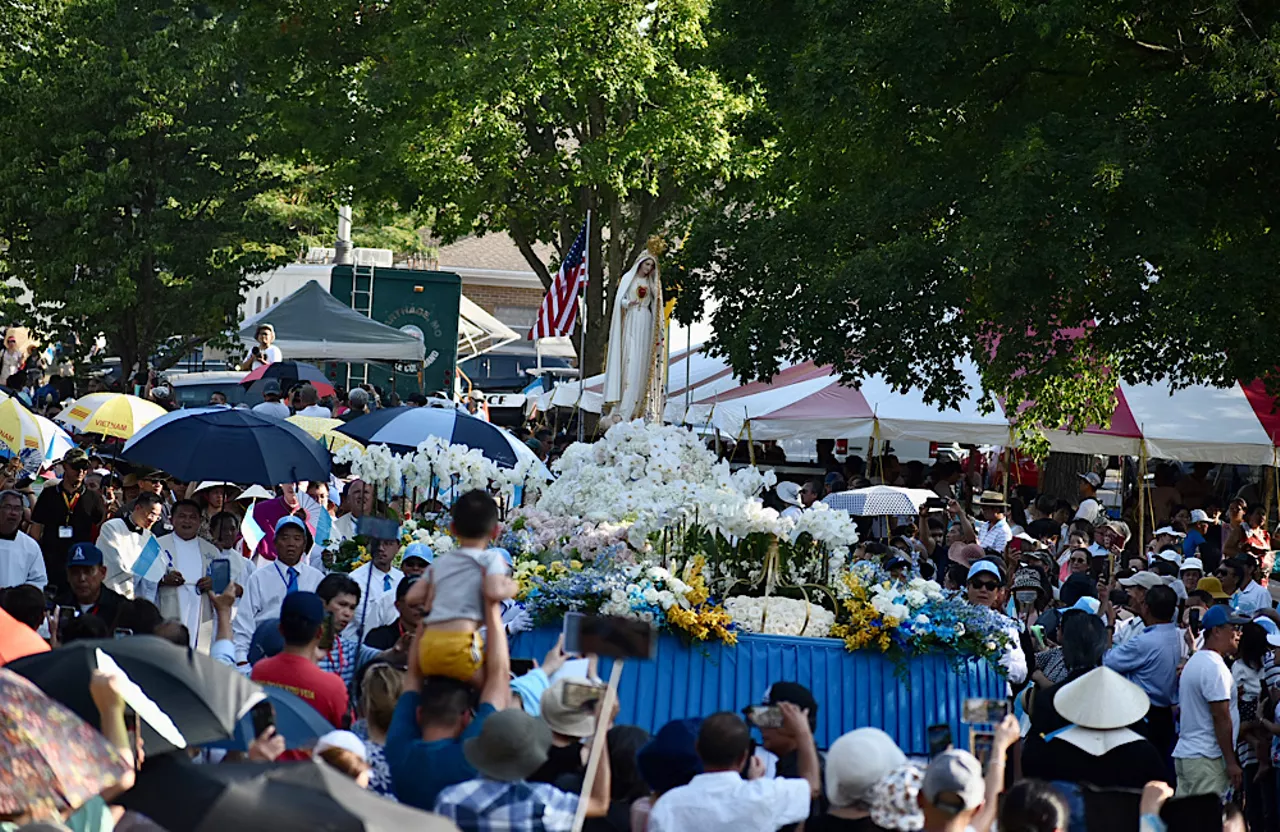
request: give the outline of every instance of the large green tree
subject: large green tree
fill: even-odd
[[[1225,383],[1262,376],[1277,381],[1280,222],[1280,5],[1259,0],[835,0],[722,0],[716,8],[722,73],[762,84],[768,106],[760,135],[778,143],[769,172],[697,219],[683,254],[691,274],[718,299],[715,344],[745,374],[769,376],[785,357],[833,363],[853,380],[874,372],[949,404],[965,391],[955,363],[961,356],[979,363],[985,394],[1036,402],[1025,424],[1081,424],[1108,418],[1115,380]]]
[[[280,183],[263,140],[273,126],[265,95],[257,90],[240,42],[237,17],[195,0],[77,0],[67,3],[35,0],[6,10],[41,17],[24,48],[6,51],[0,79],[0,237],[8,241],[5,270],[31,290],[31,313],[54,338],[72,330],[88,340],[101,331],[126,368],[142,362],[167,341],[170,356],[179,357],[186,346],[228,330],[234,324],[242,290],[253,275],[288,259],[291,230],[266,210],[261,200]]]
[[[464,0],[409,0],[387,4],[293,0],[282,15],[288,24],[261,30],[277,42],[262,51],[275,57],[270,66],[307,100],[327,102],[322,123],[294,106],[289,123],[306,132],[301,143],[351,187],[354,198],[384,197],[433,215],[432,230],[442,239],[499,230],[509,232],[544,285],[549,285],[557,264],[540,261],[534,245],[549,243],[563,256],[591,210],[588,373],[601,367],[614,285],[652,235],[662,233],[681,209],[753,169],[758,157],[740,144],[736,127],[751,108],[750,84],[730,85],[706,65],[707,0],[513,0],[495,4]]]

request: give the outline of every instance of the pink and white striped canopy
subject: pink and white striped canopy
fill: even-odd
[[[938,441],[1001,445],[1011,441],[1011,414],[999,405],[985,414],[970,394],[953,410],[926,403],[920,391],[896,392],[878,375],[863,380],[856,388],[843,385],[831,368],[807,362],[786,366],[768,382],[740,383],[723,361],[707,357],[699,347],[672,353],[668,377],[668,400],[665,416],[669,422],[714,427],[731,436],[744,435],[748,419],[753,439],[864,439],[874,434],[883,439]],[[1048,431],[1052,449],[1067,452],[1138,455],[1143,440],[1149,457],[1258,465],[1272,465],[1280,442],[1280,414],[1259,381],[1222,388],[1196,386],[1172,392],[1158,385],[1123,385],[1117,389],[1117,404],[1108,429],[1092,426],[1079,433]],[[583,407],[599,413],[603,376],[587,378]],[[547,403],[572,407],[577,399],[577,383],[558,386]],[[961,365],[970,392],[979,389],[977,369],[968,363]]]

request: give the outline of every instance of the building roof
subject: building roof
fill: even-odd
[[[509,272],[523,272],[533,276],[533,271],[515,243],[506,232],[493,232],[480,236],[471,236],[439,248],[439,269],[453,271],[478,269]],[[554,249],[551,245],[535,244],[534,249],[543,262],[550,264],[554,257]]]

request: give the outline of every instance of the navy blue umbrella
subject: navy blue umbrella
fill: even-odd
[[[123,460],[159,469],[184,482],[213,480],[269,486],[302,481],[328,480],[331,463],[330,455],[323,445],[299,427],[283,420],[244,409],[232,409],[225,405],[175,411],[153,421],[131,438],[121,453]]]
[[[333,726],[311,705],[299,697],[280,688],[264,685],[262,689],[274,709],[276,733],[285,740],[286,748],[292,749],[308,746],[321,736],[333,730]],[[252,712],[248,712],[237,724],[232,738],[209,744],[215,748],[247,751],[255,738]]]
[[[411,453],[418,444],[431,437],[439,437],[450,443],[480,450],[485,457],[502,467],[514,468],[519,460],[518,441],[513,435],[499,427],[455,408],[426,406],[422,407],[403,406],[378,410],[357,418],[334,430],[356,439],[364,444],[384,444],[397,453]]]

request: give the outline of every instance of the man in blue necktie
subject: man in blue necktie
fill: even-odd
[[[298,592],[314,592],[324,576],[322,572],[303,562],[303,557],[312,547],[312,534],[300,518],[291,515],[280,518],[276,525],[274,543],[277,561],[265,563],[246,579],[244,594],[233,625],[235,640],[236,659],[239,664],[247,663],[248,653],[255,629],[266,619],[275,617],[285,596]]]
[[[362,637],[374,628],[391,622],[379,620],[377,611],[386,606],[377,602],[385,595],[393,595],[404,574],[392,564],[400,551],[399,526],[393,521],[370,523],[366,521],[361,523],[360,534],[369,539],[371,561],[350,572],[350,577],[360,588],[362,595],[354,617],[342,635],[349,638]]]

